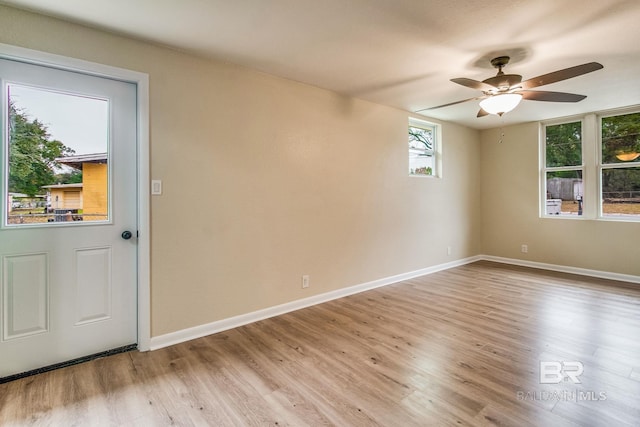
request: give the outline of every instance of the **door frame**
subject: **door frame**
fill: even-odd
[[[150,181],[149,134],[149,78],[148,74],[97,63],[0,43],[0,58],[12,60],[95,76],[128,82],[136,85],[137,106],[136,110],[137,130],[136,146],[137,156],[137,227],[138,233],[137,256],[137,344],[140,351],[150,351],[151,328],[150,307]]]

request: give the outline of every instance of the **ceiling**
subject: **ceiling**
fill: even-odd
[[[0,0],[0,4],[26,9],[160,44],[198,55],[234,63],[272,74],[374,102],[413,111],[481,95],[479,91],[451,83],[449,79],[459,77],[483,80],[496,74],[489,61],[495,56],[508,55],[512,58],[505,72],[523,75],[524,79],[588,62],[600,62],[605,68],[570,80],[547,85],[539,89],[588,95],[586,99],[576,104],[525,101],[501,118],[496,116],[477,118],[478,100],[428,111],[428,116],[480,129],[640,104],[640,2],[633,0],[410,0],[114,0],[98,2],[82,0]]]

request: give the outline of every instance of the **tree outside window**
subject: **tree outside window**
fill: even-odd
[[[436,175],[436,136],[436,126],[425,122],[411,121],[408,127],[409,174],[413,176],[431,176]]]

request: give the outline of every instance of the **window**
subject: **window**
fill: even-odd
[[[409,176],[439,176],[438,166],[437,152],[439,135],[439,127],[438,125],[415,119],[410,119],[408,129]]]
[[[623,113],[602,115],[590,114],[572,121],[543,124],[541,142],[541,183],[542,215],[549,217],[584,217],[592,219],[599,218],[622,220],[640,220],[640,112]]]
[[[582,215],[583,209],[583,194],[582,127],[582,121],[545,126],[545,182],[546,186],[545,211],[546,215]]]
[[[108,163],[109,107],[109,100],[53,89],[9,82],[4,85],[7,100],[6,119],[8,131],[3,142],[7,160],[4,166],[8,172],[4,184],[11,201],[5,213],[6,226],[58,225],[71,221],[83,221],[76,224],[109,220],[109,167]]]
[[[640,113],[634,113],[612,116],[602,117],[600,121],[601,137],[601,172],[600,176],[602,209],[600,213],[604,216],[616,216],[623,217],[631,215],[640,216]]]

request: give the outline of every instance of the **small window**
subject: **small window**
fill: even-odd
[[[602,216],[632,217],[636,218],[640,216],[640,113],[632,113],[601,118],[601,168],[600,172],[601,184],[601,212]]]
[[[545,215],[562,215],[567,216],[582,215],[584,187],[583,178],[582,121],[549,125],[544,126],[544,170],[546,197]]]
[[[412,176],[438,176],[437,162],[438,126],[427,122],[412,119],[409,121],[408,132],[409,173]]]

